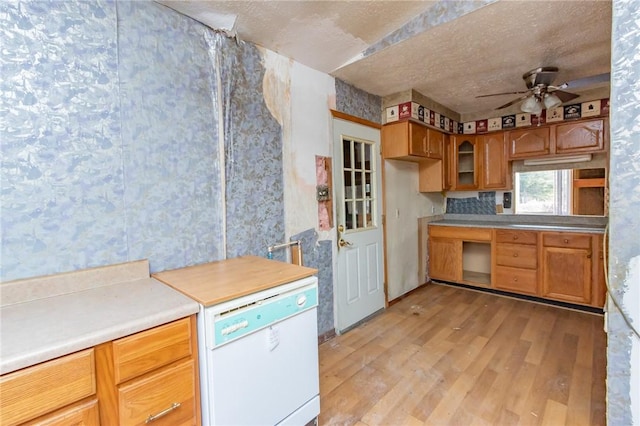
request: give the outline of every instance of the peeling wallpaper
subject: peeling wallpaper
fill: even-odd
[[[266,105],[263,84],[279,77],[266,75],[265,56],[285,67],[295,68],[295,63],[247,43],[239,43],[152,1],[91,2],[0,2],[3,44],[0,116],[1,151],[2,155],[0,190],[2,252],[0,280],[5,281],[147,258],[152,272],[248,254],[265,256],[267,246],[285,241],[283,154],[285,133],[312,144],[321,155],[330,152],[328,121],[313,120],[315,131],[303,125],[293,129],[288,113],[293,104],[289,92],[280,89],[268,92],[271,110]],[[317,241],[316,233],[308,245],[308,260],[322,269],[319,273],[320,294],[319,330],[333,330],[332,241]],[[297,77],[296,87],[312,86],[320,81],[323,89],[334,88],[333,78],[316,72],[308,82],[306,74]],[[322,108],[328,120],[327,95],[314,93],[310,105]],[[315,157],[307,148],[297,160],[314,162]],[[277,252],[275,259],[286,260],[286,252]],[[288,136],[286,144],[299,144]],[[288,182],[289,192],[298,183]]]
[[[257,47],[248,43],[239,43],[226,38],[223,42],[222,63],[223,99],[229,99],[224,104],[226,188],[225,192],[227,257],[231,258],[248,254],[265,256],[269,245],[277,244],[285,241],[284,218],[283,146],[281,126],[271,114],[264,100],[262,86],[265,70],[261,54]],[[283,252],[274,252],[274,259],[285,260]]]

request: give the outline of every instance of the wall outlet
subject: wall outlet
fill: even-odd
[[[508,209],[511,208],[512,200],[512,193],[510,192],[505,192],[503,195],[503,206]]]

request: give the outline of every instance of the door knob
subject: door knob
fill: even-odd
[[[341,238],[338,242],[339,246],[342,247],[350,246],[353,244]]]
[[[343,225],[339,225],[338,228],[338,232],[342,233],[343,231],[344,233],[344,227]]]

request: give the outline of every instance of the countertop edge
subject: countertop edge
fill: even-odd
[[[490,223],[484,222],[453,220],[446,220],[429,222],[429,226],[463,227],[504,229],[524,231],[537,231],[560,232],[589,233],[603,234],[605,231],[605,227],[586,226],[574,225],[534,224],[521,224],[492,222]]]
[[[6,374],[142,331],[197,313],[199,309],[198,303],[155,279],[147,278],[143,280],[138,280],[71,293],[0,308],[2,334],[0,352],[0,374]],[[57,303],[62,309],[52,309],[53,313],[43,312],[43,306],[49,304],[53,305]],[[80,331],[76,333],[73,328],[75,314],[79,317],[77,327]],[[93,321],[82,321],[82,316],[93,315]],[[77,312],[63,312],[69,308],[78,307]],[[42,327],[42,318],[49,320]],[[151,300],[144,300],[147,295]],[[154,304],[157,299],[160,303]]]

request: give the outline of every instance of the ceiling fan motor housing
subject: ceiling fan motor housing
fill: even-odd
[[[528,89],[532,89],[536,87],[545,87],[551,85],[557,75],[558,69],[557,67],[540,67],[529,71],[522,76],[525,82]]]

